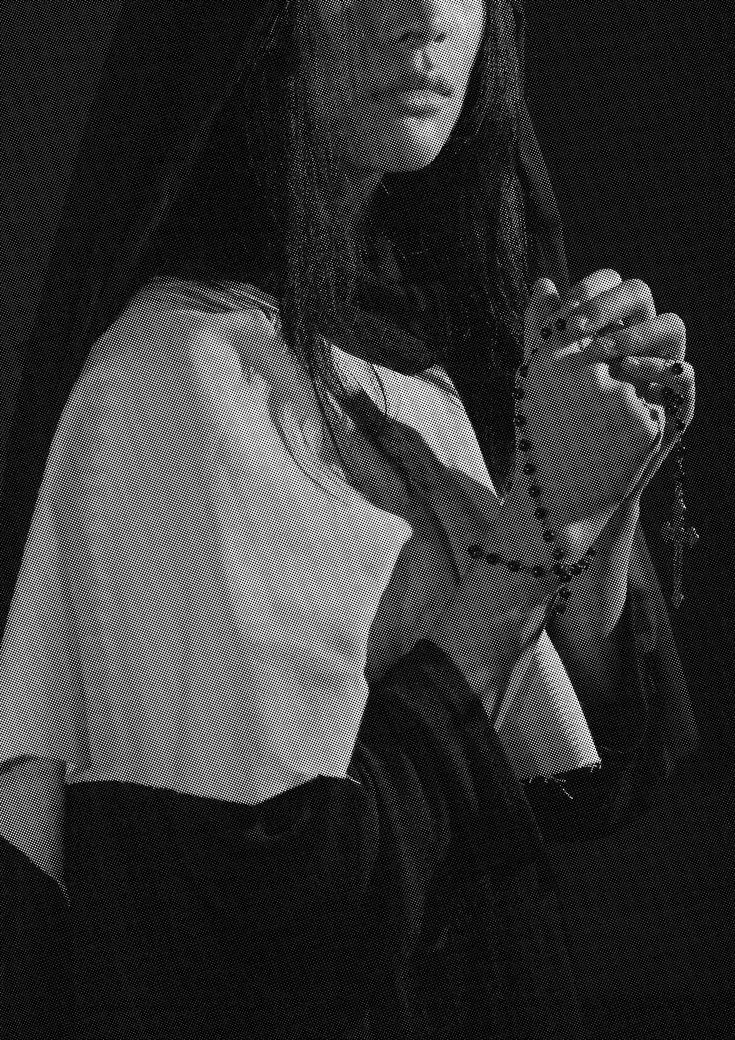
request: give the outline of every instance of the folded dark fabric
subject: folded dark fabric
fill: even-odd
[[[121,782],[78,783],[67,786],[66,873],[72,908],[67,908],[56,885],[6,842],[3,846],[3,1037],[180,1038],[235,1036],[313,1038],[459,1037],[577,1036],[578,1017],[556,894],[532,814],[478,702],[451,661],[431,643],[422,641],[372,690],[347,779],[321,776],[254,807]],[[534,967],[529,977],[516,969],[531,956]]]
[[[72,1017],[71,922],[68,907],[58,885],[4,838],[0,836],[0,1035],[5,1040],[65,1040],[72,1035]]]
[[[644,811],[650,791],[682,752],[668,743],[676,717],[687,721],[687,702],[672,697],[672,684],[660,684],[660,630],[655,631],[655,595],[633,567],[626,671],[630,682],[616,706],[588,719],[602,757],[602,768],[575,771],[548,782],[518,782],[484,710],[451,659],[433,643],[421,639],[371,690],[347,779],[319,776],[254,807],[128,783],[100,782],[67,785],[66,871],[71,910],[55,884],[7,841],[0,842],[2,937],[2,1035],[8,1038],[95,1040],[107,1036],[145,1038],[247,1036],[371,1040],[491,1035],[498,1040],[582,1035],[560,906],[543,841],[585,840],[617,829]]]

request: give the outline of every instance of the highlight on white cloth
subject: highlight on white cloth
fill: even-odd
[[[369,689],[365,672],[368,656],[383,671],[412,646],[412,625],[445,598],[453,561],[483,509],[498,501],[465,409],[419,378],[389,373],[389,409],[400,421],[409,469],[419,449],[425,465],[414,470],[435,515],[419,520],[420,496],[413,521],[375,504],[397,478],[378,453],[365,451],[376,500],[355,491],[334,499],[319,488],[291,459],[271,421],[271,393],[286,401],[301,391],[276,323],[268,320],[257,297],[231,313],[198,312],[172,284],[156,282],[139,295],[97,343],[66,405],[51,448],[0,653],[0,762],[25,753],[67,762],[67,783],[114,778],[254,804],[319,774],[345,777]],[[518,661],[494,723],[518,777],[548,774],[599,762],[578,698],[545,633]],[[263,378],[246,378],[249,351],[252,366]]]

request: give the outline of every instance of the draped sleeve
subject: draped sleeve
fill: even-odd
[[[443,651],[422,639],[372,687],[348,771],[349,778],[319,776],[252,807],[125,784],[79,784],[68,787],[70,908],[51,881],[8,843],[0,840],[3,877],[0,949],[4,983],[0,1021],[7,1040],[91,1040],[103,1035],[195,1037],[244,1035],[366,1040],[450,1036],[468,1040],[484,1035],[513,1040],[521,1026],[529,1040],[555,1035],[575,1040],[583,1035],[555,888],[535,821],[492,726],[463,677]]]
[[[264,313],[251,307],[230,320],[161,305],[139,312],[134,306],[97,346],[68,401],[53,442],[2,645],[0,668],[0,762],[23,754],[64,760],[70,782],[118,778],[254,804],[319,774],[345,777],[368,692],[364,671],[367,635],[381,595],[411,526],[362,500],[359,509],[330,501],[286,452],[272,417],[272,386],[301,403],[305,396],[292,390],[287,362]]]
[[[657,786],[671,776],[680,764],[696,753],[701,743],[687,683],[672,632],[668,610],[640,521],[635,530],[628,575],[628,593],[621,621],[624,684],[616,698],[602,705],[585,704],[585,714],[601,760],[598,767],[562,772],[551,778],[537,777],[524,783],[525,790],[545,840],[565,843],[590,840],[616,832],[649,811]]]

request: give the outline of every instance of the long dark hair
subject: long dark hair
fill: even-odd
[[[354,234],[334,213],[339,171],[337,149],[328,136],[315,133],[303,71],[314,55],[314,21],[300,2],[285,4],[279,20],[265,37],[246,81],[241,78],[221,107],[204,148],[142,256],[137,275],[138,285],[155,275],[170,275],[223,292],[227,281],[250,283],[278,297],[285,344],[309,372],[321,403],[320,387],[325,385],[372,440],[385,417],[364,408],[364,395],[345,385],[320,331],[330,327],[344,300],[355,296],[357,272],[375,231],[386,234],[396,248],[406,277],[419,283],[432,279],[443,282],[452,335],[439,345],[451,375],[463,370],[466,385],[475,386],[481,371],[484,399],[472,418],[492,425],[483,441],[490,447],[488,464],[495,483],[506,487],[512,442],[510,380],[521,356],[522,313],[529,291],[523,190],[518,175],[519,110],[523,94],[522,52],[518,44],[523,15],[520,4],[499,0],[488,4],[487,25],[460,118],[438,159],[417,173],[386,174],[364,222]]]
[[[325,384],[372,438],[373,415],[365,416],[361,398],[345,387],[318,332],[350,297],[361,245],[331,214],[336,161],[328,139],[314,139],[300,59],[314,44],[314,27],[301,0],[192,0],[185,6],[162,0],[130,0],[123,5],[81,140],[49,260],[32,333],[20,347],[21,377],[9,430],[0,497],[0,629],[5,625],[53,438],[64,407],[94,342],[108,329],[139,287],[158,273],[178,274],[188,287],[220,288],[222,281],[250,282],[278,297],[285,342],[308,371],[317,390]],[[527,294],[527,242],[535,274],[548,273],[560,286],[568,281],[561,218],[524,99],[525,20],[520,0],[488,0],[487,28],[460,119],[441,155],[425,171],[386,178],[366,223],[367,231],[383,229],[399,250],[407,279],[440,278],[446,285],[451,331],[443,345],[446,365],[473,423],[496,488],[506,488],[514,456],[510,382],[521,351],[521,314]],[[427,200],[419,214],[414,199]]]

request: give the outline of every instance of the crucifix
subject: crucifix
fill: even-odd
[[[683,554],[684,546],[694,547],[699,540],[699,536],[694,527],[685,527],[684,522],[685,506],[683,500],[683,491],[681,483],[677,482],[675,490],[675,498],[672,508],[672,520],[666,522],[661,529],[661,534],[666,542],[672,543],[673,553],[672,561],[673,571],[673,585],[671,602],[677,610],[684,598],[682,588]]]

